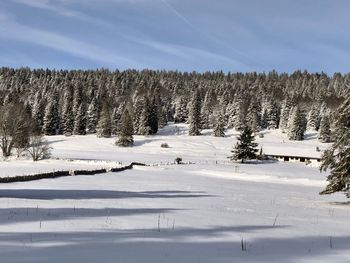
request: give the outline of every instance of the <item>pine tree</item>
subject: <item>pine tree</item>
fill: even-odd
[[[148,103],[148,98],[143,96],[136,96],[134,100],[133,109],[133,125],[135,134],[143,135],[142,134],[141,130],[144,131],[144,126],[145,122],[144,119],[142,125],[141,123],[141,119],[142,117],[147,118],[142,114],[146,114]]]
[[[57,116],[55,116],[55,106],[53,100],[50,100],[48,104],[46,105],[44,118],[43,127],[43,133],[46,135],[54,135],[56,134],[56,130],[58,126],[57,120]]]
[[[325,113],[327,114],[323,114],[323,115],[321,118],[319,132],[319,140],[324,143],[328,143],[331,142],[331,136],[330,123],[329,114]]]
[[[156,101],[154,97],[149,103],[147,108],[148,116],[148,125],[150,128],[150,134],[156,134],[158,131],[158,106]]]
[[[309,112],[307,120],[307,128],[308,130],[312,130],[316,131],[319,129],[320,125],[320,107],[319,103],[314,103],[312,106],[310,111]]]
[[[240,160],[243,164],[246,160],[256,159],[257,155],[258,149],[257,150],[258,144],[253,142],[255,139],[252,131],[248,126],[244,128],[244,129],[240,135],[237,139],[238,141],[232,151],[231,150],[232,154],[233,155],[228,158],[234,161]]]
[[[217,118],[217,122],[214,129],[214,136],[217,137],[225,137],[225,127],[224,114],[220,111]]]
[[[35,129],[41,132],[44,124],[44,120],[45,106],[41,93],[37,92],[35,95],[34,101],[32,109],[32,118],[34,122]]]
[[[187,121],[189,113],[187,107],[187,101],[182,97],[180,97],[175,104],[175,114],[174,119],[175,123],[183,123]]]
[[[285,133],[288,128],[289,120],[291,113],[290,115],[292,108],[292,103],[290,99],[288,98],[286,98],[283,102],[282,107],[280,120],[280,124],[279,126],[283,133]]]
[[[97,136],[100,137],[108,138],[111,137],[112,130],[111,117],[109,107],[106,102],[102,108],[102,109],[98,123],[97,128]]]
[[[133,145],[133,132],[134,134],[133,127],[133,122],[129,113],[128,110],[125,110],[122,116],[121,121],[121,125],[120,130],[118,136],[118,140],[116,141],[116,145],[123,147],[128,147]]]
[[[116,108],[114,108],[112,115],[112,134],[118,135],[120,127],[121,123],[121,120],[125,106],[125,105],[126,104],[122,103]]]
[[[66,88],[63,100],[63,110],[62,115],[63,115],[61,124],[64,135],[68,136],[72,135],[74,127],[74,118],[72,106],[72,95],[73,95],[71,87],[67,87],[69,88]]]
[[[321,170],[325,171],[330,168],[330,174],[327,179],[328,184],[325,190],[320,193],[323,194],[329,194],[337,192],[344,192],[350,199],[350,143],[350,93],[348,93],[347,98],[337,111],[337,115],[335,119],[335,129],[333,137],[334,142],[331,148],[325,151],[323,155],[322,160]]]
[[[254,132],[256,132],[260,130],[260,126],[261,118],[259,112],[259,106],[256,100],[253,99],[250,104],[247,112],[246,121],[246,125],[250,127]]]
[[[73,133],[77,135],[85,135],[86,133],[86,119],[85,115],[86,111],[85,107],[83,103],[81,103],[75,115],[74,126]]]
[[[96,98],[93,98],[90,103],[88,107],[87,114],[87,120],[86,129],[88,134],[96,133],[96,128],[98,121],[98,109],[97,102]]]
[[[298,105],[295,107],[294,108],[291,116],[291,120],[288,135],[290,140],[296,140],[300,141],[304,139],[304,135],[306,127],[305,124],[305,118],[302,113]]]
[[[140,135],[144,135],[146,136],[151,134],[151,127],[149,125],[149,112],[147,108],[145,108],[142,112],[140,118],[139,117],[138,134]]]
[[[267,118],[267,128],[270,129],[277,129],[279,124],[279,118],[280,118],[279,114],[279,110],[275,102],[269,101],[271,102],[268,102],[266,110]]]
[[[190,107],[189,126],[189,135],[192,136],[197,136],[201,134],[201,102],[200,97],[198,92],[196,91],[193,96],[191,102]]]

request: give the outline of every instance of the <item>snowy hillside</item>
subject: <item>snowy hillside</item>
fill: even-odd
[[[82,262],[87,263],[104,262],[147,262],[151,263],[208,262],[349,262],[350,237],[348,221],[350,210],[344,195],[323,196],[317,195],[325,186],[326,173],[320,173],[318,168],[299,164],[276,162],[260,164],[240,164],[230,163],[227,158],[234,143],[237,133],[230,131],[226,138],[216,138],[210,135],[211,131],[204,131],[204,136],[188,137],[186,125],[169,125],[154,136],[136,136],[134,148],[121,148],[114,146],[115,138],[103,139],[93,135],[68,137],[62,136],[47,137],[53,150],[53,159],[34,163],[28,160],[13,160],[1,162],[0,171],[3,176],[55,169],[110,167],[135,161],[163,165],[147,167],[137,167],[129,171],[92,176],[79,176],[0,185],[0,262],[12,263],[27,262]],[[316,147],[323,149],[328,145],[319,143],[311,133],[304,142],[289,142],[285,135],[274,131],[265,133],[264,138],[256,139],[266,152],[317,155]],[[197,164],[185,165],[166,165],[179,156],[186,162],[190,161]],[[160,148],[161,144],[167,142],[170,148]]]

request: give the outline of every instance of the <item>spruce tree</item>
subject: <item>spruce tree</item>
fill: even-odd
[[[120,130],[118,136],[118,138],[115,144],[122,147],[128,147],[133,145],[133,122],[130,115],[128,110],[125,110],[122,116],[121,121]]]
[[[252,131],[247,125],[242,132],[239,137],[237,137],[238,142],[236,144],[234,148],[231,152],[232,152],[232,156],[229,157],[230,160],[236,161],[240,160],[243,164],[246,160],[256,159],[257,155],[258,149],[257,150],[258,144],[253,142],[255,139]]]
[[[267,128],[270,129],[277,129],[279,124],[279,119],[280,117],[279,110],[275,102],[271,101],[269,102],[268,102],[266,110],[267,118]]]
[[[55,118],[58,116],[55,116],[54,111],[54,104],[52,100],[50,100],[45,109],[45,112],[43,126],[43,133],[46,135],[55,135],[56,133],[56,127],[57,121]]]
[[[330,168],[330,174],[327,179],[328,184],[325,190],[320,193],[323,194],[329,194],[337,192],[344,192],[350,199],[350,143],[350,93],[348,93],[347,98],[343,104],[339,107],[335,120],[335,128],[333,138],[334,142],[331,148],[325,151],[322,157],[322,161],[321,170],[325,171]]]
[[[329,114],[325,113],[321,118],[319,130],[319,140],[324,143],[328,143],[331,142],[331,136],[330,123]]]
[[[312,106],[310,111],[309,112],[307,119],[307,129],[310,130],[316,131],[319,129],[320,125],[320,107],[319,103],[314,103]]]
[[[302,113],[298,105],[295,107],[294,108],[291,117],[289,130],[288,135],[290,140],[296,140],[300,141],[304,139],[304,135],[306,127],[305,124],[305,118]]]
[[[100,116],[97,127],[97,136],[100,137],[108,138],[111,137],[112,129],[111,121],[111,117],[109,107],[107,103],[105,103],[102,108]]]
[[[149,103],[147,107],[147,109],[148,117],[147,115],[148,121],[148,125],[150,128],[150,134],[156,134],[158,131],[158,106],[156,101],[154,97]]]
[[[125,106],[125,105],[126,104],[122,103],[116,108],[114,108],[112,115],[112,134],[117,135],[119,132],[120,127],[121,123],[121,120]]]
[[[250,127],[254,132],[256,132],[260,130],[260,126],[261,118],[259,112],[259,106],[256,100],[253,99],[250,103],[249,107],[248,108],[246,119],[246,125]]]
[[[225,126],[224,115],[220,110],[220,112],[217,117],[217,121],[214,130],[214,136],[217,137],[225,137]]]
[[[97,102],[96,98],[93,98],[90,103],[88,107],[87,114],[87,120],[86,129],[88,134],[96,133],[96,128],[98,121],[98,109]]]
[[[189,126],[189,135],[192,136],[197,136],[201,134],[201,100],[198,92],[196,91],[193,96],[191,102],[190,107]]]
[[[182,97],[181,97],[176,101],[175,106],[175,114],[174,119],[175,123],[183,123],[187,121],[189,113],[187,107],[187,101]]]
[[[86,119],[85,115],[86,111],[85,107],[83,103],[81,103],[75,115],[74,126],[73,133],[76,135],[85,135],[86,133]]]
[[[292,101],[288,98],[287,98],[283,101],[282,105],[280,121],[280,125],[279,126],[283,133],[285,133],[286,132],[288,128],[289,118],[291,114],[290,115],[292,108]]]
[[[67,87],[64,95],[63,102],[62,123],[61,121],[62,128],[64,135],[68,136],[72,135],[74,127],[74,118],[72,104],[72,96],[73,94],[72,89],[71,87]]]

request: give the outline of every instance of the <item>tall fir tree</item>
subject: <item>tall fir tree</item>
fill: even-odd
[[[306,129],[305,122],[305,118],[302,112],[301,111],[299,106],[295,106],[297,107],[294,107],[292,112],[290,124],[288,134],[289,139],[292,140],[296,140],[300,141],[304,139],[304,134]]]
[[[319,130],[319,140],[324,143],[327,143],[331,142],[331,137],[330,122],[329,113],[324,113],[321,118]]]
[[[287,98],[285,98],[282,104],[281,115],[280,120],[280,124],[279,126],[282,132],[285,133],[288,129],[289,120],[293,106],[291,99]]]
[[[47,135],[55,135],[58,127],[58,115],[55,114],[55,107],[54,102],[51,98],[46,106],[44,118],[43,127],[42,129],[44,134]]]
[[[258,144],[254,142],[255,140],[253,133],[253,132],[247,125],[237,139],[238,141],[236,144],[234,148],[231,152],[232,154],[233,155],[228,158],[233,161],[237,161],[240,160],[242,164],[243,163],[247,160],[256,159],[258,150],[258,148],[257,150]]]
[[[246,119],[246,125],[250,127],[254,132],[256,132],[260,130],[261,117],[259,113],[259,106],[256,100],[254,99],[252,99],[248,108]]]
[[[332,147],[325,151],[323,155],[322,160],[321,170],[325,171],[330,168],[330,173],[327,178],[328,184],[325,190],[320,193],[323,194],[329,194],[337,192],[344,192],[350,199],[350,143],[350,93],[348,93],[347,98],[338,110],[335,119],[335,128],[333,138],[334,143],[333,143]]]
[[[100,137],[108,138],[111,137],[112,131],[111,116],[109,108],[109,105],[106,103],[104,103],[102,107],[101,113],[99,119],[97,126],[97,136]]]
[[[183,123],[187,121],[188,119],[189,112],[187,108],[187,101],[181,96],[175,103],[175,114],[174,119],[175,123]]]
[[[96,129],[98,121],[98,110],[97,99],[95,98],[93,98],[90,103],[87,110],[87,118],[86,129],[88,134],[96,133]]]
[[[75,115],[74,123],[74,127],[73,132],[75,135],[85,135],[86,133],[86,108],[84,103],[81,103]]]
[[[133,122],[128,110],[125,110],[122,116],[121,121],[120,132],[119,130],[118,138],[116,142],[116,145],[123,147],[127,147],[132,146],[134,142],[133,137],[133,132],[134,134],[133,127]]]
[[[46,111],[45,108],[46,108],[45,105],[44,101],[40,92],[36,92],[34,99],[34,102],[32,108],[32,118],[34,123],[35,129],[41,132],[44,124],[44,115]]]
[[[215,137],[225,137],[225,122],[224,115],[222,111],[218,111],[220,112],[217,115],[217,121],[215,125],[214,130],[213,132]]]
[[[201,134],[201,99],[198,91],[195,91],[190,104],[190,108],[189,125],[189,135],[192,136],[197,136]]]
[[[308,114],[307,119],[307,130],[317,131],[319,129],[320,125],[320,104],[318,103],[313,103],[311,108]]]
[[[64,135],[68,136],[72,135],[74,127],[74,117],[72,103],[72,98],[73,94],[72,89],[71,87],[66,87],[63,100],[63,105],[62,120],[61,124]]]
[[[117,135],[119,132],[121,123],[121,119],[124,111],[125,105],[124,103],[121,103],[118,107],[114,108],[112,115],[112,134]]]

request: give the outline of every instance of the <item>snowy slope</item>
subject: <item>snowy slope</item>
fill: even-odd
[[[188,137],[186,125],[170,125],[160,131],[158,135],[150,137],[136,136],[134,148],[121,148],[114,146],[115,138],[101,139],[93,135],[68,137],[60,136],[47,137],[53,149],[53,159],[33,163],[28,160],[11,160],[0,164],[0,172],[4,175],[10,175],[55,169],[78,169],[108,167],[135,161],[160,164],[160,166],[140,167],[120,173],[111,173],[93,176],[77,176],[20,183],[0,184],[0,262],[8,263],[41,262],[127,263],[144,262],[154,263],[179,262],[217,262],[221,263],[244,262],[350,262],[350,231],[349,224],[350,208],[345,197],[340,194],[321,196],[317,193],[324,188],[326,173],[320,173],[318,169],[301,164],[271,162],[262,164],[237,164],[228,162],[227,157],[235,140],[236,132],[230,131],[225,139],[210,136],[211,131],[204,131],[204,136]],[[317,146],[323,149],[328,145],[320,144],[311,133],[305,142],[289,142],[284,133],[266,132],[265,137],[257,139],[266,151],[314,154]],[[178,156],[197,164],[187,165],[166,165]],[[159,146],[166,141],[171,148],[164,149]],[[246,247],[246,251],[242,251],[242,240]]]

